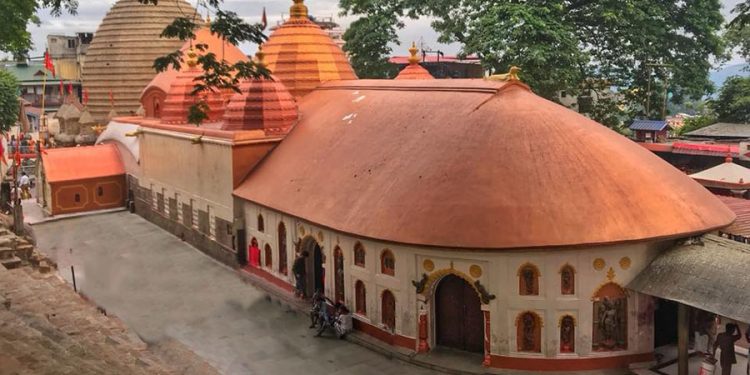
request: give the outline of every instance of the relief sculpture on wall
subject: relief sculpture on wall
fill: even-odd
[[[623,350],[627,349],[627,297],[623,289],[618,285],[614,283],[608,283],[601,287],[595,296],[593,305],[594,311],[593,341],[592,345],[594,350],[599,351],[608,351]]]

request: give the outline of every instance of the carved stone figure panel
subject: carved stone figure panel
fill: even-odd
[[[572,316],[566,315],[561,318],[560,325],[560,353],[571,353],[575,352],[575,321]]]
[[[593,300],[593,318],[594,316],[592,349],[595,351],[614,351],[627,349],[627,308],[628,300],[624,290],[618,285],[614,283],[607,283],[598,290]]]

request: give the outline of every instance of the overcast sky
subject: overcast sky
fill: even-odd
[[[36,56],[41,55],[46,43],[46,34],[67,34],[71,35],[77,32],[94,32],[110,7],[117,0],[79,0],[80,7],[76,16],[65,14],[60,17],[52,17],[44,10],[40,16],[42,22],[40,26],[30,26],[34,43],[34,50],[31,55]],[[407,20],[405,28],[399,32],[400,46],[393,46],[394,54],[403,55],[408,54],[407,49],[411,41],[423,42],[425,47],[442,50],[447,54],[454,54],[459,50],[459,45],[445,45],[437,43],[437,35],[431,28],[429,18],[418,20]],[[281,19],[282,13],[287,14],[292,0],[224,0],[224,8],[234,11],[251,23],[260,22],[263,7],[267,8],[268,22],[272,25]],[[333,16],[344,28],[355,19],[350,17],[339,17],[338,0],[305,0],[312,15],[319,17]],[[724,17],[729,17],[729,12],[740,0],[722,0]],[[255,45],[240,46],[247,53],[252,55],[255,51]],[[188,1],[195,4],[195,0]]]

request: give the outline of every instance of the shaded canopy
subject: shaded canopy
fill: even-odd
[[[750,245],[712,235],[705,235],[698,241],[676,246],[661,254],[628,285],[629,289],[660,298],[674,301],[744,322],[750,322],[750,276],[747,271],[747,266],[750,262]]]

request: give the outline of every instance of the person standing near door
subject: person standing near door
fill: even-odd
[[[725,332],[719,334],[716,338],[713,349],[713,356],[715,357],[717,348],[721,348],[721,353],[719,361],[722,371],[722,375],[731,375],[731,369],[733,364],[737,363],[734,346],[735,342],[739,340],[742,337],[739,331],[739,327],[733,323],[727,323],[725,327]]]
[[[292,268],[292,271],[295,277],[295,283],[296,287],[295,296],[302,298],[305,296],[306,259],[309,255],[308,251],[303,251],[294,261]]]

